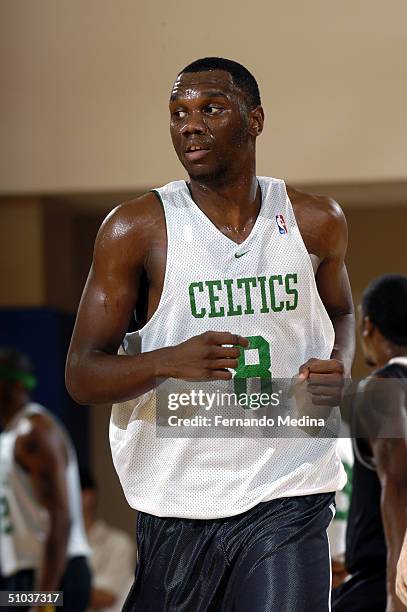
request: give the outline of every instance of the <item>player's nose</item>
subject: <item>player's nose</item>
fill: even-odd
[[[191,134],[202,133],[206,132],[206,126],[202,116],[198,111],[193,113],[189,113],[186,118],[181,130],[182,135],[187,136]]]

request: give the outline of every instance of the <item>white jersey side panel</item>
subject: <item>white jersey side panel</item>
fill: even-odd
[[[30,403],[16,416],[10,427],[0,433],[0,575],[9,576],[23,569],[39,569],[42,561],[44,544],[47,536],[49,523],[48,512],[37,502],[30,477],[15,459],[15,445],[17,437],[27,430],[28,424],[27,417],[39,413],[46,413],[49,417],[55,418],[39,404]],[[79,556],[88,556],[89,552],[82,516],[81,493],[76,455],[68,436],[59,424],[58,425],[65,439],[68,452],[68,461],[66,473],[71,524],[67,553],[69,558]]]
[[[333,348],[334,336],[333,327],[317,291],[312,263],[299,231],[284,182],[277,179],[258,177],[262,193],[261,210],[251,233],[243,243],[238,245],[221,233],[192,200],[185,181],[177,181],[157,190],[164,208],[168,242],[165,280],[159,307],[141,331],[126,336],[125,348],[128,355],[174,345],[206,331],[227,331],[247,337],[260,337],[268,348],[273,378],[290,379],[298,373],[298,368],[311,357],[329,359]],[[280,439],[260,438],[160,438],[156,436],[155,413],[156,392],[152,391],[136,399],[113,407],[110,428],[110,438],[113,460],[128,502],[132,507],[155,515],[208,519],[239,514],[261,502],[280,497],[333,491],[345,485],[346,477],[338,455],[336,441],[328,438]],[[231,390],[231,382],[214,381],[204,384],[206,391]]]

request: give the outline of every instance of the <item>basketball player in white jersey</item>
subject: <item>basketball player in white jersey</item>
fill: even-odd
[[[273,378],[297,377],[310,391],[315,404],[337,405],[345,377],[350,375],[354,346],[354,316],[350,289],[344,261],[347,242],[346,222],[339,206],[328,198],[311,196],[287,187],[282,180],[256,176],[255,159],[256,138],[262,133],[264,115],[255,78],[241,64],[218,57],[195,61],[178,74],[170,98],[170,129],[175,150],[190,179],[174,182],[119,207],[108,216],[97,237],[92,268],[82,298],[67,363],[67,385],[72,396],[81,403],[114,403],[110,431],[113,459],[129,504],[138,510],[138,534],[139,558],[135,581],[124,609],[175,612],[233,611],[325,612],[330,606],[330,560],[326,530],[332,518],[334,492],[347,481],[332,438],[281,439],[262,437],[216,437],[199,430],[188,436],[157,437],[155,422],[156,401],[162,387],[158,380],[182,388],[182,381],[198,381],[195,389],[243,389],[257,379],[265,388]],[[135,310],[138,330],[124,341],[126,354],[117,354]]]
[[[67,435],[51,414],[40,405],[30,401],[30,391],[36,386],[31,364],[26,356],[12,349],[0,349],[0,591],[63,591],[64,604],[62,609],[71,612],[85,612],[90,594],[90,574],[87,562],[89,551],[83,524],[78,470],[74,449]]]

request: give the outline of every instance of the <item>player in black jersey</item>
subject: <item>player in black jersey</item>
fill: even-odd
[[[407,440],[406,436],[407,364],[407,276],[387,275],[374,280],[364,292],[361,307],[361,343],[367,364],[377,368],[369,377],[360,383],[352,411],[352,431],[355,456],[352,498],[348,521],[346,544],[346,568],[351,577],[333,592],[333,612],[399,612],[407,610],[398,598],[395,591],[396,567],[407,525]]]

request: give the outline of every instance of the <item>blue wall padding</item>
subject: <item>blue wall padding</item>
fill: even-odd
[[[63,421],[71,434],[78,453],[80,463],[87,466],[89,462],[90,450],[90,436],[89,409],[74,402],[67,393],[64,380],[65,361],[74,323],[74,315],[50,308],[0,309],[0,347],[6,347],[15,348],[27,354],[33,362],[38,383],[37,387],[32,394],[32,399],[42,404]]]

